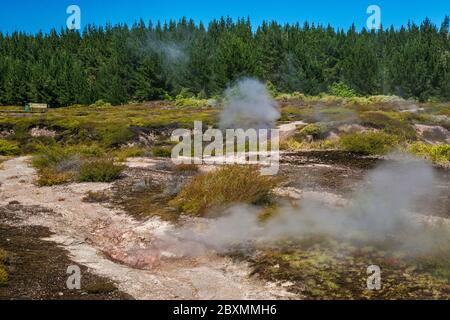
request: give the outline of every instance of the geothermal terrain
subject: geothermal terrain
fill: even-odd
[[[208,101],[160,102],[114,107],[102,103],[51,110],[45,114],[23,113],[16,107],[1,108],[0,116],[0,299],[438,299],[450,299],[450,237],[449,104],[421,104],[390,97],[348,98],[291,96],[270,97],[245,99],[246,103],[226,99],[225,105]],[[219,127],[234,122],[233,116],[246,120],[245,125],[257,123],[279,127],[281,138],[280,170],[276,176],[261,176],[258,166],[238,165],[175,165],[170,158],[172,130],[179,128],[192,128],[194,120],[202,120],[205,126]],[[71,265],[79,265],[82,271],[82,290],[68,290],[66,269]],[[381,290],[367,290],[367,268],[372,265],[381,267]],[[263,114],[254,111],[248,103],[266,108]]]

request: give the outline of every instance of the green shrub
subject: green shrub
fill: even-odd
[[[175,101],[175,105],[178,107],[206,107],[210,106],[210,101],[206,99],[201,99],[193,97],[189,98],[186,98],[178,97],[178,95]]]
[[[6,285],[8,282],[8,277],[9,279],[8,273],[5,268],[1,265],[0,266],[0,286]]]
[[[414,154],[419,156],[437,163],[446,163],[450,162],[450,145],[446,144],[438,145],[431,145],[419,142],[412,144],[408,147],[408,151]]]
[[[95,104],[90,105],[90,107],[97,108],[107,107],[111,107],[112,105],[110,104],[112,103],[106,102],[103,100],[99,100],[94,103]]]
[[[334,83],[329,87],[329,91],[332,95],[345,98],[351,98],[357,96],[356,91],[349,87],[349,86],[342,82],[336,82],[338,83]]]
[[[170,158],[172,154],[172,147],[170,146],[162,146],[160,147],[153,147],[152,149],[152,153],[154,157]]]
[[[196,176],[188,183],[183,188],[176,198],[169,203],[190,215],[201,215],[205,214],[207,210],[218,207],[222,207],[237,203],[245,203],[258,204],[267,203],[270,199],[271,190],[278,185],[279,179],[269,176],[262,176],[259,171],[259,168],[254,166],[242,166],[235,165],[224,167],[212,172]]]
[[[0,264],[4,264],[6,263],[8,258],[8,254],[4,249],[0,248]]]
[[[365,112],[360,115],[360,121],[362,125],[378,129],[382,129],[388,133],[398,136],[402,140],[412,140],[416,139],[416,132],[412,126],[406,121],[401,119],[399,114],[393,113],[389,113],[381,111],[375,111],[371,112]]]
[[[130,129],[130,128],[123,124],[107,123],[104,128],[99,128],[97,131],[100,136],[103,143],[106,147],[115,147],[121,144],[124,144],[133,139],[135,135]]]
[[[340,144],[345,150],[365,155],[382,155],[387,153],[394,147],[397,142],[396,137],[383,132],[365,132],[363,133],[358,133],[348,134],[341,137]]]
[[[304,141],[298,141],[297,137],[293,137],[288,139],[284,140],[280,143],[280,149],[282,150],[294,152],[298,151],[307,150],[329,150],[338,149],[338,142],[336,141],[327,139],[323,140],[319,140],[310,142]]]
[[[74,153],[58,144],[52,145],[38,145],[38,153],[34,156],[33,161],[33,166],[39,169],[54,168],[63,162],[69,160]]]
[[[116,151],[115,154],[116,157],[119,162],[123,162],[127,160],[129,158],[138,157],[142,157],[146,155],[147,151],[146,149],[138,147],[125,147],[127,148],[123,148]]]
[[[0,139],[0,155],[7,156],[11,156],[18,155],[20,151],[20,149],[17,143],[11,141]]]
[[[89,144],[91,145],[79,144],[81,145],[76,145],[67,147],[66,149],[68,153],[73,154],[78,154],[83,156],[92,157],[101,157],[106,155],[106,149],[97,144]]]
[[[0,286],[6,285],[8,281],[8,273],[4,266],[5,263],[6,265],[8,258],[8,253],[4,250],[1,247],[0,249]]]
[[[310,124],[300,130],[300,134],[304,135],[305,136],[314,136],[312,137],[316,139],[318,138],[322,138],[328,133],[329,129],[325,124],[320,123],[316,123],[314,124]]]
[[[71,172],[59,172],[56,170],[52,168],[43,168],[45,169],[40,169],[38,172],[38,178],[36,182],[40,187],[51,186],[59,185],[71,182],[73,179],[75,175],[75,173]]]
[[[81,166],[78,178],[79,181],[84,182],[111,182],[119,178],[123,171],[125,167],[120,165],[116,165],[113,160],[108,158],[102,159],[101,158],[87,161]]]

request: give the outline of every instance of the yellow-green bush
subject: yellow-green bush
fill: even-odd
[[[4,267],[0,265],[0,286],[5,285],[8,283],[9,276],[8,273]]]
[[[403,119],[403,115],[393,112],[371,111],[369,112],[365,112],[360,114],[360,121],[362,125],[367,126],[372,128],[381,129],[385,130],[388,134],[396,135],[399,139],[404,140],[416,140],[416,132],[412,126],[408,122]]]
[[[434,162],[439,163],[450,163],[450,144],[435,145],[431,145],[419,142],[411,144],[408,148],[408,151],[414,154]]]
[[[343,135],[340,140],[340,144],[342,148],[348,151],[365,155],[382,155],[387,153],[396,145],[397,141],[396,137],[383,132],[366,132],[362,133],[355,133]]]
[[[8,254],[4,249],[0,248],[0,264],[5,264],[7,260],[8,256]]]
[[[8,273],[4,266],[4,264],[6,264],[8,257],[8,253],[4,250],[1,247],[0,250],[0,286],[5,285],[7,284],[8,280]]]
[[[331,140],[320,140],[311,142],[303,141],[299,141],[295,138],[289,138],[289,139],[282,141],[280,145],[280,149],[282,150],[296,152],[294,151],[311,150],[325,150],[338,149],[338,142]]]
[[[90,107],[95,108],[100,108],[109,107],[113,106],[110,104],[112,103],[106,102],[103,100],[99,100],[94,103],[95,104],[90,105]]]
[[[76,173],[68,172],[59,172],[56,170],[52,168],[43,168],[38,171],[38,177],[36,183],[40,186],[42,187],[47,186],[51,186],[64,184],[70,182],[74,178],[75,174]]]
[[[154,157],[169,158],[171,157],[172,153],[172,146],[156,146],[152,148],[152,153]]]
[[[10,141],[2,139],[0,139],[0,155],[3,156],[13,156],[19,154],[20,150],[20,149],[17,143]]]
[[[344,83],[342,82],[336,82],[338,83],[334,83],[329,87],[329,91],[332,95],[340,97],[349,98],[354,97],[357,95],[355,90],[354,90]]]
[[[204,215],[209,209],[216,208],[222,208],[231,204],[238,203],[243,203],[260,204],[267,203],[270,199],[271,190],[278,185],[280,179],[270,176],[262,176],[257,166],[244,166],[235,165],[224,167],[212,172],[207,173],[196,176],[188,183],[183,188],[176,198],[169,203],[190,215]]]
[[[128,147],[117,150],[114,154],[119,162],[123,162],[127,160],[129,158],[138,157],[142,157],[146,155],[147,154],[147,150],[143,148],[139,147]]]
[[[310,124],[300,130],[300,134],[307,136],[313,136],[315,139],[324,137],[327,132],[328,134],[329,129],[326,124],[320,123],[316,123],[314,124]]]
[[[111,182],[119,178],[123,171],[125,167],[120,165],[115,164],[113,159],[103,158],[97,158],[99,159],[89,160],[84,162],[80,169],[78,180],[82,182]]]
[[[33,157],[33,164],[38,170],[38,177],[37,184],[41,186],[50,186],[67,183],[76,180],[87,182],[109,182],[118,178],[123,170],[122,166],[115,165],[113,160],[109,158],[103,149],[95,145],[89,146],[82,145],[65,147],[56,144],[48,146],[41,146],[38,154]]]

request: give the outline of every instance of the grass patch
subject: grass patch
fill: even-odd
[[[114,152],[115,158],[116,156],[117,161],[121,162],[125,162],[128,158],[142,157],[148,154],[147,149],[139,147],[127,147],[118,150]]]
[[[8,282],[8,280],[9,276],[7,271],[5,265],[7,262],[8,258],[8,254],[4,249],[0,248],[0,286],[6,285]]]
[[[360,121],[362,125],[372,128],[379,129],[383,129],[386,133],[390,134],[395,135],[402,141],[410,141],[416,139],[416,132],[412,126],[404,119],[404,115],[394,112],[372,111],[370,112],[365,112],[360,114]]]
[[[64,147],[60,145],[55,144],[48,146],[41,145],[38,154],[33,157],[33,165],[38,171],[38,177],[37,184],[41,186],[50,186],[68,183],[73,181],[92,182],[110,182],[118,178],[123,171],[124,167],[115,164],[112,158],[105,153],[104,149],[96,145],[88,146],[85,145]]]
[[[315,124],[310,124],[305,127],[299,131],[300,135],[305,136],[311,136],[315,139],[320,139],[324,138],[329,131],[329,129],[327,125],[322,123],[313,123]]]
[[[152,148],[152,154],[154,157],[169,158],[172,156],[172,146],[156,146]]]
[[[124,166],[115,164],[113,159],[105,158],[100,158],[87,161],[81,166],[78,178],[79,182],[111,182],[118,179],[122,173],[125,168]]]
[[[254,273],[267,280],[276,282],[281,281],[289,282],[286,288],[290,291],[304,295],[306,299],[449,299],[449,288],[448,281],[440,277],[436,277],[424,270],[420,270],[415,263],[392,252],[380,249],[369,244],[358,245],[348,242],[334,240],[317,236],[297,242],[285,241],[278,243],[276,248],[262,248],[259,254],[251,259],[251,263]],[[380,266],[382,270],[382,290],[367,290],[367,267],[372,264]]]
[[[437,163],[445,164],[450,162],[450,145],[446,144],[438,145],[431,145],[421,142],[417,142],[410,145],[407,149],[410,152],[423,158],[431,161]]]
[[[222,208],[237,203],[241,203],[262,204],[270,202],[270,197],[272,189],[278,185],[279,179],[274,177],[261,175],[258,167],[254,166],[242,166],[235,165],[224,167],[212,172],[196,176],[191,181],[186,184],[176,198],[169,203],[178,208],[186,214],[198,216],[203,215],[209,210],[213,208]]]
[[[2,139],[0,139],[0,156],[14,156],[19,154],[20,153],[20,149],[18,144],[15,142],[10,141]]]
[[[74,178],[74,174],[73,173],[65,172],[58,172],[57,170],[49,168],[44,168],[46,169],[40,169],[38,172],[38,178],[36,182],[40,187],[59,185],[71,182]]]
[[[333,150],[338,148],[338,143],[334,141],[330,140],[321,140],[309,142],[305,141],[300,141],[294,137],[288,139],[281,142],[280,147],[281,150],[290,151],[292,152],[306,150]]]
[[[397,142],[397,138],[395,136],[382,132],[365,132],[363,133],[346,134],[341,137],[340,144],[344,150],[364,155],[382,155],[388,153],[395,146]]]
[[[86,196],[82,199],[84,201],[82,202],[93,203],[100,203],[108,201],[110,198],[110,197],[106,192],[102,191],[95,192],[93,191],[89,191]]]
[[[3,286],[7,284],[9,276],[7,271],[1,264],[0,267],[0,286]]]

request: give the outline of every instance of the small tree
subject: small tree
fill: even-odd
[[[343,82],[335,82],[337,83],[333,83],[329,88],[329,91],[332,95],[345,98],[351,98],[356,96],[357,95],[355,91]]]

